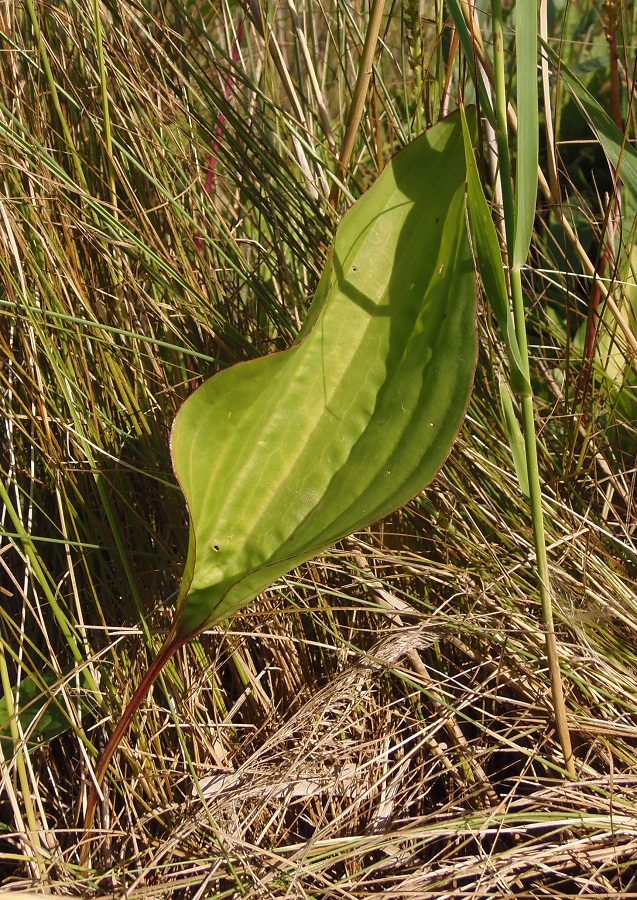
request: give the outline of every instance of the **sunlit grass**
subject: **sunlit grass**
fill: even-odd
[[[181,653],[145,705],[113,766],[89,871],[78,871],[79,827],[97,754],[169,625],[188,538],[185,507],[172,473],[167,441],[180,402],[217,367],[288,346],[299,328],[339,214],[371,182],[394,150],[473,91],[445,9],[409,3],[386,8],[368,97],[337,211],[329,201],[367,23],[366,6],[341,2],[280,7],[110,3],[100,6],[102,64],[92,1],[62,6],[14,6],[6,12],[0,70],[0,203],[2,478],[7,495],[2,514],[0,629],[6,698],[34,703],[2,738],[0,877],[63,892],[139,897],[396,896],[402,892],[547,895],[635,890],[637,729],[633,383],[629,340],[607,312],[596,322],[611,338],[622,373],[610,380],[602,353],[582,359],[592,285],[572,233],[595,265],[609,230],[611,180],[572,101],[554,97],[561,205],[538,206],[529,268],[523,270],[555,619],[578,781],[565,784],[552,718],[527,503],[518,488],[498,397],[505,356],[488,315],[480,313],[481,351],[474,396],[460,439],[434,485],[408,507],[274,586],[250,610]],[[569,65],[594,61],[612,81],[604,33],[592,7],[550,24]],[[634,199],[625,192],[606,277],[622,262],[613,295],[633,326],[625,256],[634,224]],[[627,117],[633,22],[618,23],[620,99]],[[610,89],[602,79],[596,94],[610,111]],[[490,41],[488,16],[478,13],[486,47]],[[505,54],[510,51],[510,22],[504,21]]]

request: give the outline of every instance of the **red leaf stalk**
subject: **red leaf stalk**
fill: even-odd
[[[96,806],[99,799],[99,787],[103,781],[106,770],[123,736],[127,730],[133,717],[164,667],[180,648],[184,646],[193,636],[192,634],[176,637],[172,631],[152,662],[128,704],[102,753],[95,771],[95,778],[88,798],[83,827],[81,862],[82,867],[87,864],[91,846],[91,832]]]

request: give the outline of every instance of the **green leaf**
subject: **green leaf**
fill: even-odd
[[[512,268],[522,267],[526,262],[532,237],[537,201],[539,141],[538,120],[538,76],[537,72],[538,58],[537,36],[538,20],[537,0],[518,0],[516,5],[517,85],[517,104],[518,124],[516,160],[515,211],[515,235],[511,261]]]
[[[485,294],[501,330],[506,347],[511,371],[511,383],[517,394],[524,395],[530,394],[531,390],[516,337],[514,322],[507,291],[501,251],[496,231],[477,170],[472,141],[463,111],[461,111],[467,174],[467,202],[471,232]]]
[[[174,423],[172,449],[175,471],[186,496],[193,525],[195,548],[192,582],[185,577],[178,604],[177,635],[189,635],[233,613],[285,573],[348,534],[378,520],[414,497],[431,481],[446,458],[458,432],[468,404],[476,361],[475,282],[464,213],[465,165],[460,117],[454,113],[405,148],[389,163],[374,185],[343,217],[310,314],[312,328],[288,350],[225,369],[204,383],[184,404]]]
[[[500,380],[499,388],[501,403],[505,418],[505,422],[508,440],[520,489],[526,498],[530,498],[530,494],[525,442],[515,410],[513,397],[506,382]]]
[[[490,94],[485,88],[485,81],[479,68],[474,46],[474,41],[463,14],[460,0],[448,0],[447,5],[463,50],[465,60],[473,62],[471,76],[479,102],[479,107],[482,115],[486,117],[495,128],[496,119]]]

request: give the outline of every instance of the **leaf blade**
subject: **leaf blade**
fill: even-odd
[[[371,189],[345,215],[335,236],[330,277],[323,275],[320,310],[313,306],[311,331],[286,351],[228,368],[212,377],[187,400],[176,419],[171,443],[175,470],[186,495],[194,527],[196,547],[193,579],[178,615],[177,633],[184,635],[223,618],[252,599],[279,576],[347,534],[373,522],[410,500],[433,478],[447,456],[468,405],[476,358],[475,284],[464,220],[464,152],[458,116],[454,114],[397,154]]]
[[[538,52],[538,15],[537,0],[519,0],[516,6],[517,82],[518,122],[515,199],[515,234],[511,260],[511,268],[520,268],[525,264],[532,239],[537,199],[539,143],[537,58]]]
[[[477,170],[472,141],[464,114],[461,110],[465,156],[467,171],[467,204],[471,231],[485,294],[500,328],[506,346],[511,372],[511,383],[515,391],[522,396],[530,394],[531,389],[516,336],[515,327],[507,290],[501,250],[493,221]]]
[[[501,380],[499,386],[500,400],[505,419],[506,432],[520,489],[525,498],[530,499],[530,494],[525,442],[515,410],[513,397],[506,382]]]

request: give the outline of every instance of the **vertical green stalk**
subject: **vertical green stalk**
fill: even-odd
[[[517,7],[517,45],[518,123],[516,190],[514,196],[510,168],[507,123],[507,103],[505,79],[501,0],[492,0],[494,56],[496,132],[499,155],[513,316],[523,375],[530,383],[530,368],[521,272],[528,255],[532,234],[537,192],[538,142],[537,75],[537,0],[519,0]],[[521,396],[522,419],[542,616],[556,729],[564,757],[566,770],[572,778],[576,775],[567,718],[553,615],[553,604],[548,565],[535,427],[535,408],[533,394],[530,389]]]
[[[495,114],[495,131],[500,169],[500,175],[504,218],[507,242],[507,247],[512,248],[514,240],[514,223],[515,219],[509,153],[507,118],[506,80],[505,79],[501,0],[492,0],[492,19],[494,63],[494,87],[496,99]],[[524,328],[525,339],[526,343],[526,333]]]
[[[420,0],[410,0],[407,6],[406,13],[408,20],[408,30],[411,34],[411,46],[410,50],[411,64],[414,80],[414,120],[416,127],[416,134],[420,134],[423,128],[423,108],[424,104],[423,85],[422,47],[420,21]],[[436,1],[438,7],[440,2]]]

